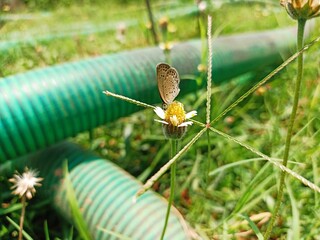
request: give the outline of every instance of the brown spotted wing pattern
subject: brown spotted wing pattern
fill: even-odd
[[[156,68],[157,76],[158,88],[161,98],[164,103],[168,105],[168,104],[172,103],[179,93],[180,91],[179,86],[180,80],[179,75],[176,69],[165,63],[159,63]]]

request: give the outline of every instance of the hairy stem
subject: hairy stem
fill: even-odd
[[[301,87],[301,83],[303,72],[303,53],[297,57],[298,65],[296,83],[295,88],[294,99],[291,113],[288,126],[286,138],[284,154],[283,159],[283,164],[286,168],[288,160],[290,148],[293,129],[294,124],[299,101],[300,91]],[[277,218],[281,205],[284,191],[285,183],[286,172],[282,170],[280,177],[280,183],[279,187],[275,206],[273,214],[266,231],[264,237],[265,240],[269,239],[275,222]],[[303,46],[303,41],[304,31],[306,20],[304,19],[299,19],[298,22],[297,45],[298,52]]]

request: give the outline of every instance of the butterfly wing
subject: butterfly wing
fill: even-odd
[[[162,97],[165,103],[168,104],[172,103],[179,93],[180,91],[179,86],[180,80],[179,75],[176,69],[172,67],[171,67],[167,70],[166,74],[166,78],[165,76],[163,87],[164,91],[164,97]]]
[[[169,65],[165,63],[159,63],[156,67],[157,80],[158,88],[160,95],[161,98],[163,102],[167,102],[165,100],[165,91],[164,87],[165,81],[167,75],[166,74],[169,69],[170,69],[170,65]]]
[[[156,68],[157,75],[158,89],[162,100],[165,104],[169,104],[172,103],[180,91],[179,86],[180,80],[179,75],[176,69],[165,63],[159,63]]]

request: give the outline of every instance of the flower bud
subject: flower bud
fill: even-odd
[[[154,111],[162,120],[156,120],[155,118],[156,121],[162,123],[162,126],[163,132],[166,138],[173,139],[181,139],[185,134],[187,130],[187,126],[192,125],[192,121],[187,121],[185,120],[192,118],[194,115],[195,117],[197,113],[196,111],[192,111],[188,113],[185,113],[183,104],[177,101],[174,101],[168,105],[166,110],[161,109],[160,107],[156,107]]]
[[[197,67],[197,70],[201,73],[207,72],[207,66],[203,64],[199,64]]]
[[[159,26],[161,31],[166,32],[168,27],[169,21],[170,20],[166,17],[163,17],[159,19]]]
[[[179,140],[180,139],[184,136],[187,130],[187,126],[183,126],[181,127],[175,126],[171,124],[162,124],[163,133],[166,138],[171,139]]]
[[[320,1],[318,0],[280,0],[280,4],[285,7],[286,10],[290,17],[296,20],[299,19],[305,19],[305,20],[320,16]]]

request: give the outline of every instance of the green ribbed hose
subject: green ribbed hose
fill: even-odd
[[[155,67],[158,63],[164,61],[165,57],[162,51],[156,47],[125,52],[69,63],[32,71],[8,77],[0,80],[0,162],[16,158],[46,147],[84,131],[89,130],[106,123],[128,115],[141,109],[135,105],[106,96],[101,92],[106,89],[110,91],[152,104],[160,102],[157,90]],[[267,32],[221,37],[213,41],[213,79],[216,83],[220,83],[238,75],[282,61],[280,52],[287,52],[294,44],[294,29],[281,29]],[[197,74],[197,67],[200,62],[201,40],[195,40],[175,45],[172,50],[172,65],[179,71],[180,76],[193,74]],[[181,80],[181,93],[179,97],[198,88],[195,81],[187,81]]]
[[[118,239],[113,235],[98,229],[104,229],[135,240],[152,240],[159,239],[161,234],[165,217],[167,202],[157,194],[151,191],[148,192],[138,199],[136,203],[132,202],[133,197],[138,190],[141,184],[126,172],[114,164],[91,153],[83,150],[75,144],[64,142],[47,149],[40,152],[24,158],[13,164],[17,164],[21,169],[24,165],[39,170],[39,176],[44,177],[43,186],[37,189],[39,195],[47,199],[52,198],[54,207],[68,220],[72,222],[72,218],[62,179],[63,165],[64,161],[68,161],[69,174],[76,197],[78,205],[81,210],[83,218],[93,239]],[[185,222],[177,210],[173,208],[170,216],[168,228],[165,239],[185,240],[190,238],[190,234]],[[11,167],[16,169],[16,165]]]

